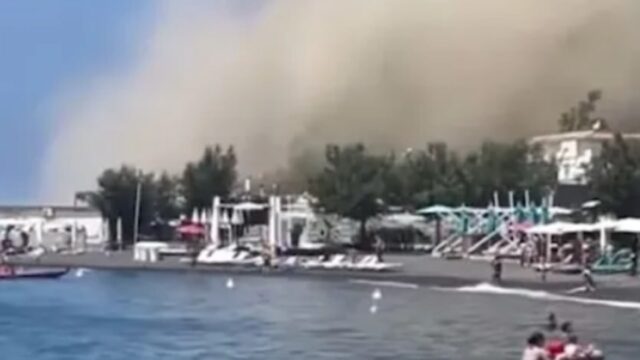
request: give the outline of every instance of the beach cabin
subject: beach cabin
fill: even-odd
[[[7,239],[16,245],[22,245],[23,240],[27,242],[29,247],[42,247],[52,250],[79,250],[102,249],[108,240],[108,232],[106,223],[98,211],[88,207],[56,206],[0,206],[0,232],[3,239]]]

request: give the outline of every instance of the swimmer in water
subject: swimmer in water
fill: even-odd
[[[547,331],[552,332],[556,331],[558,327],[557,319],[555,314],[556,313],[550,312],[547,318],[547,322],[546,329]]]
[[[545,344],[545,339],[544,335],[540,332],[535,332],[529,337],[527,341],[527,345],[523,352],[522,360],[548,360],[550,359],[546,352],[544,348]]]

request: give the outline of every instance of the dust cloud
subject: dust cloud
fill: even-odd
[[[640,3],[635,0],[482,0],[268,0],[254,2],[240,13],[231,1],[211,3],[164,2],[149,33],[136,43],[136,64],[117,73],[97,73],[68,90],[55,105],[55,129],[47,156],[43,161],[41,198],[51,201],[68,199],[74,191],[93,188],[96,175],[105,167],[128,163],[154,170],[180,171],[184,162],[198,156],[206,144],[234,145],[239,153],[241,172],[257,174],[285,164],[298,153],[331,142],[363,141],[379,149],[402,149],[441,139],[464,149],[486,139],[503,140],[555,130],[559,114],[585,97],[588,91],[597,87],[605,93],[599,112],[620,128],[635,126],[640,94]]]

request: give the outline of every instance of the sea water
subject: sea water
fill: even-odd
[[[640,357],[640,311],[634,308],[580,303],[547,297],[542,293],[533,294],[498,291],[485,285],[460,289],[436,289],[397,283],[371,283],[355,279],[329,280],[241,276],[233,277],[204,274],[84,271],[82,276],[69,275],[56,281],[21,281],[0,283],[0,351],[3,359],[83,359],[138,359],[142,360],[229,359],[281,360],[286,359],[453,359],[480,360],[519,359],[524,340],[530,332],[537,329],[551,310],[562,320],[572,320],[579,335],[598,344],[607,354],[608,359],[635,360]],[[377,291],[383,295],[373,300],[372,293]],[[234,287],[227,286],[231,278]]]

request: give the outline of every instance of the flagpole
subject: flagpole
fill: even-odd
[[[141,184],[142,183],[138,182],[136,190],[136,198],[134,226],[134,236],[133,241],[134,239],[134,245],[137,244],[138,240],[139,224],[141,196]]]

